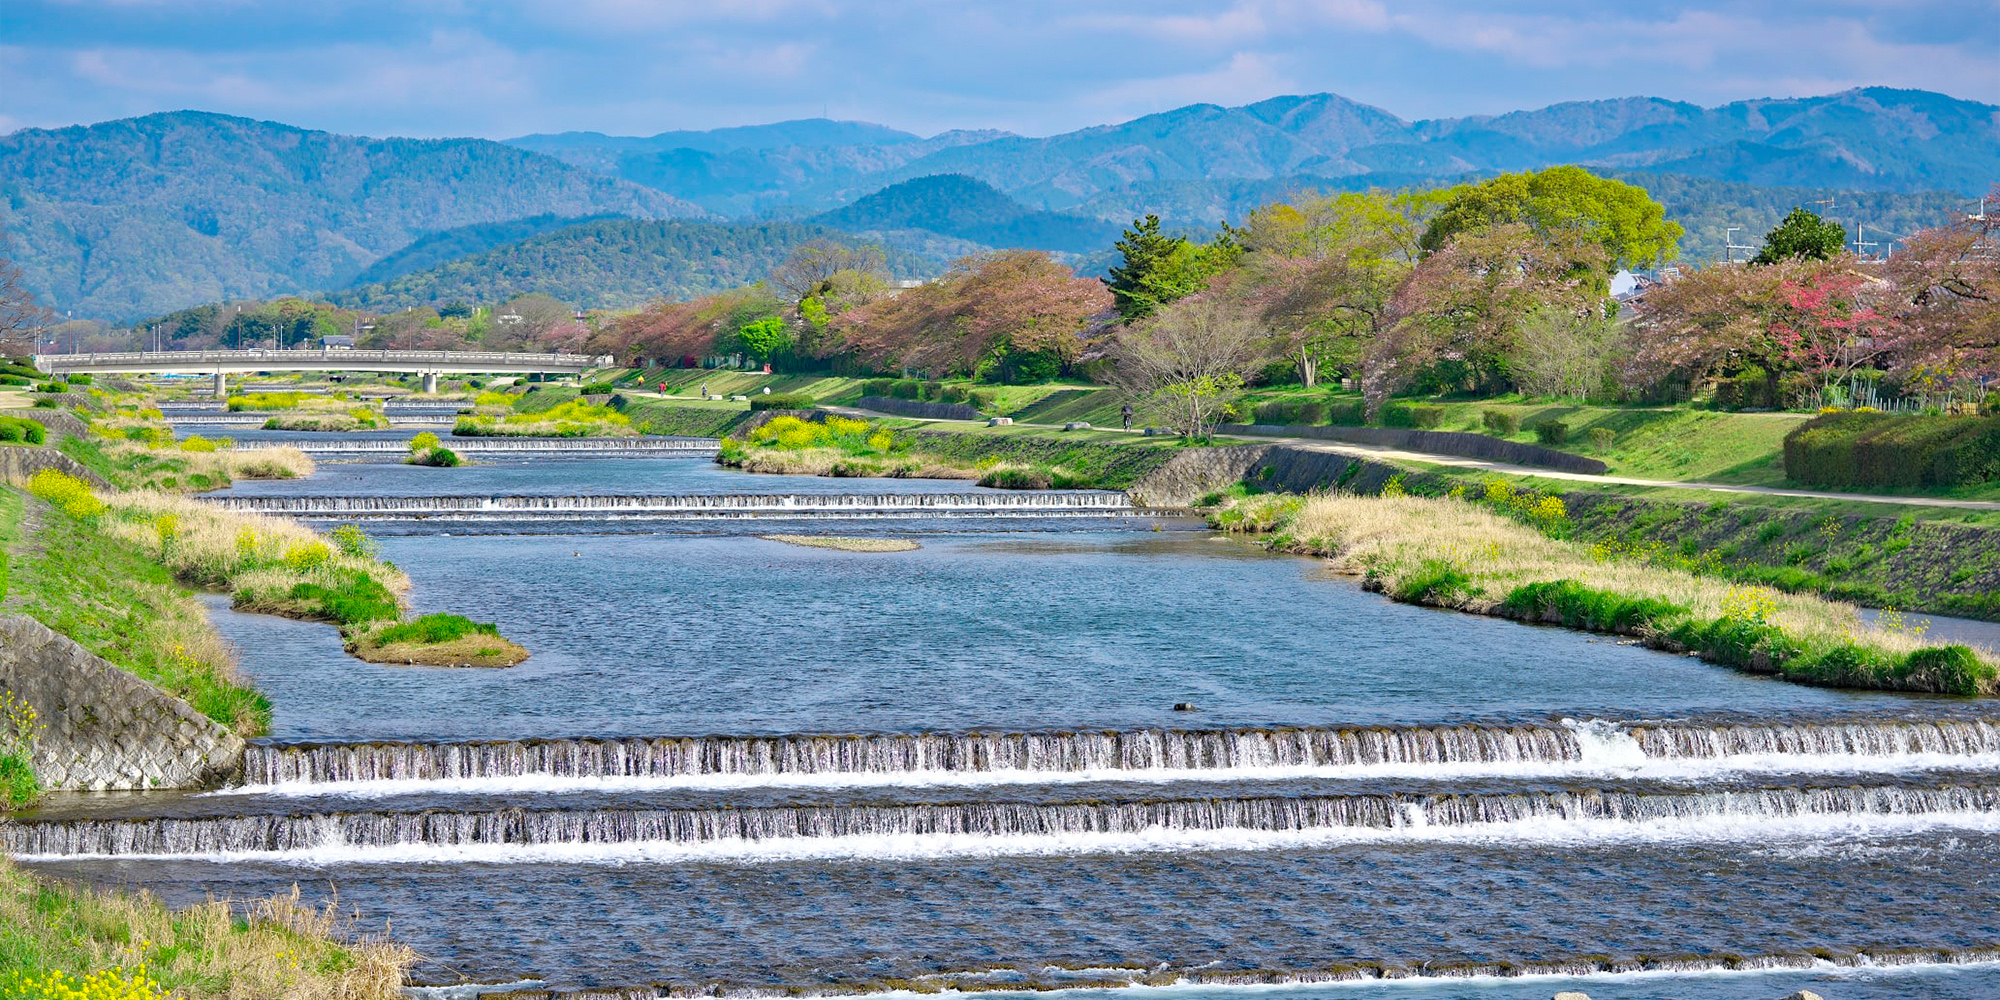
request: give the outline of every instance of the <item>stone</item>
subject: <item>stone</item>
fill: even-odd
[[[1182,702],[1173,704],[1173,710],[1179,712],[1190,712],[1199,710],[1194,703],[1188,702]]]
[[[1174,433],[1167,429],[1155,427],[1146,427],[1143,432],[1144,436],[1151,437],[1169,436]]]
[[[1821,995],[1813,991],[1801,989],[1780,999],[1783,1000],[1825,1000]]]
[[[239,770],[245,742],[178,699],[89,652],[72,640],[24,616],[0,616],[0,686],[35,708],[46,727],[37,743],[34,765],[45,786],[52,789],[115,790],[210,787]]]
[[[1014,421],[1009,417],[990,417],[987,422],[987,426],[998,426],[1011,425]]]
[[[739,394],[730,396],[730,401],[748,401],[748,396]]]
[[[1091,423],[1080,421],[1071,421],[1064,424],[1063,431],[1087,430],[1092,429]]]
[[[1587,994],[1580,991],[1561,991],[1554,995],[1553,1000],[1590,1000]]]

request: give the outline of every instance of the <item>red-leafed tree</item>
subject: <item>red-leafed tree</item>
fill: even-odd
[[[1899,330],[1897,322],[1880,311],[1879,302],[1888,297],[1892,287],[1887,280],[1859,273],[1842,260],[1827,266],[1808,266],[1802,275],[1781,279],[1778,289],[1780,304],[1769,321],[1769,332],[1778,354],[1790,367],[1809,376],[1814,404],[1825,406],[1836,396],[1835,390],[1862,369],[1873,367],[1893,350]]]

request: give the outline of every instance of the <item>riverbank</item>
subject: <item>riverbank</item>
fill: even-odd
[[[738,437],[724,438],[718,463],[751,472],[853,477],[972,479],[982,486],[1021,489],[1124,489],[1168,463],[1181,449],[1128,436],[1095,437],[1084,431],[1065,436],[1022,433],[1006,427],[967,429],[959,431],[903,427],[887,421],[869,421],[829,414],[811,420],[787,414],[774,417]]]
[[[1730,667],[1814,685],[1964,695],[1992,695],[2000,673],[1990,656],[1964,646],[1929,643],[1908,629],[1868,628],[1852,605],[1743,585],[1621,558],[1617,554],[1555,537],[1466,501],[1451,498],[1262,495],[1226,499],[1210,518],[1219,529],[1260,535],[1275,550],[1320,556],[1398,601],[1633,637],[1652,648],[1689,653]],[[1568,517],[1559,499],[1541,498],[1537,516],[1551,520]]]
[[[0,855],[0,997],[93,1000],[164,1000],[169,995],[190,1000],[389,1000],[400,997],[406,971],[418,957],[406,947],[375,938],[342,939],[350,930],[331,905],[319,909],[302,904],[295,893],[247,903],[215,901],[172,911],[150,895],[102,892],[27,873]]]

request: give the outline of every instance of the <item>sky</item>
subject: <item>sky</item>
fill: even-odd
[[[216,111],[350,134],[501,137],[578,129],[630,136],[822,116],[877,122],[923,134],[964,127],[1047,135],[1201,102],[1236,105],[1278,95],[1331,91],[1411,119],[1498,113],[1572,100],[1646,95],[1713,105],[1746,98],[1806,96],[1871,85],[1926,89],[2000,105],[2000,0],[1921,0],[1607,3],[1438,0],[705,0],[0,0],[0,133],[185,109]]]

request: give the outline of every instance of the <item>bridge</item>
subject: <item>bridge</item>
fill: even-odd
[[[226,375],[232,373],[291,371],[393,372],[421,374],[424,392],[435,392],[438,374],[575,374],[612,364],[612,357],[567,354],[434,351],[361,350],[333,348],[314,350],[221,350],[37,355],[34,360],[38,370],[54,375],[77,373],[104,374],[214,374],[216,396],[226,395]]]

